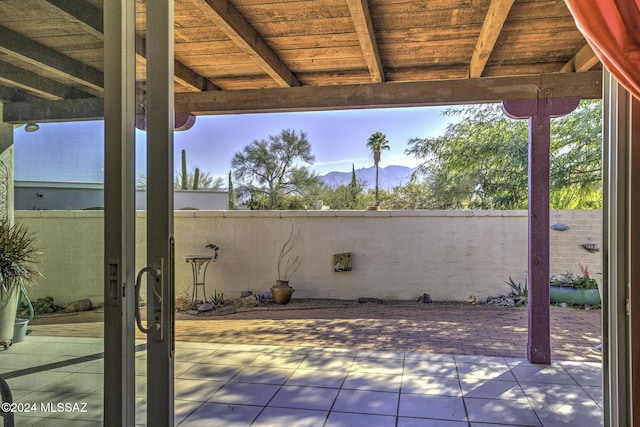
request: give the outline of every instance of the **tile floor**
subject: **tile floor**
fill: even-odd
[[[175,424],[181,426],[213,426],[236,427],[246,426],[303,427],[389,426],[406,427],[576,426],[587,427],[602,425],[601,365],[594,362],[557,362],[550,366],[531,365],[525,360],[511,358],[382,351],[177,342],[175,368]],[[102,410],[102,339],[29,336],[25,342],[16,344],[7,351],[0,351],[0,375],[6,376],[15,402],[28,403],[86,402],[86,412],[42,412],[24,413],[16,416],[16,426],[101,426]],[[137,423],[144,426],[146,417],[145,383],[146,351],[140,350],[136,357]]]

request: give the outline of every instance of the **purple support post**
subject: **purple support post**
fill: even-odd
[[[550,119],[568,114],[578,106],[580,99],[576,97],[566,98],[540,98],[536,100],[516,100],[504,101],[502,105],[503,112],[508,116],[515,119],[529,119],[528,216],[528,336],[527,355],[529,362],[537,364],[551,364],[549,301],[550,249],[549,239],[550,207]]]

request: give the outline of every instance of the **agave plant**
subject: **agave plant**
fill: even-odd
[[[7,219],[0,223],[0,296],[5,296],[11,292],[14,288],[23,284],[32,282],[41,275],[37,267],[39,260],[40,253],[34,245],[34,236],[23,225],[19,224],[10,225]]]
[[[512,289],[511,295],[513,298],[516,306],[522,305],[526,305],[528,301],[528,290],[526,278],[524,284],[517,283],[509,276],[509,281],[505,281]]]

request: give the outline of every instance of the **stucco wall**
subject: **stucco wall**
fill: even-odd
[[[435,300],[466,300],[470,294],[482,301],[488,296],[508,292],[505,280],[510,276],[522,282],[527,268],[527,211],[177,211],[175,215],[176,261],[176,294],[191,293],[192,275],[190,267],[184,260],[184,255],[207,253],[206,243],[215,243],[221,247],[219,261],[210,265],[207,275],[207,294],[212,296],[214,289],[233,299],[246,289],[257,293],[268,289],[277,278],[277,256],[292,227],[300,230],[300,239],[294,252],[302,257],[302,265],[291,281],[297,298],[356,298],[362,296],[413,300],[427,291]],[[102,212],[62,211],[27,212],[18,211],[15,218],[35,232],[47,260],[41,267],[45,276],[31,293],[35,298],[51,294],[61,305],[80,296],[102,301]],[[588,266],[592,273],[602,272],[601,253],[589,253],[580,245],[592,241],[601,247],[601,213],[597,211],[552,212],[551,224],[562,222],[571,228],[566,232],[551,231],[552,269],[553,273],[579,272],[578,262]],[[353,272],[333,272],[333,254],[352,252]],[[143,267],[146,212],[138,212],[138,269]]]

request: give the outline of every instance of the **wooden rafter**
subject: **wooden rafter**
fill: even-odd
[[[262,69],[282,87],[289,87],[300,86],[300,82],[282,61],[264,41],[260,36],[233,6],[226,0],[192,0],[193,4],[208,18],[223,30],[228,37],[248,55],[256,60]]]
[[[347,0],[347,2],[360,43],[371,75],[373,83],[382,83],[385,79],[382,64],[378,50],[375,34],[367,0]]]
[[[599,60],[592,49],[588,44],[585,44],[571,60],[561,68],[560,72],[564,73],[569,72],[583,72],[588,71],[599,62]]]
[[[481,77],[484,69],[502,29],[513,4],[515,0],[492,0],[487,13],[469,65],[468,78],[475,78]]]
[[[77,0],[46,0],[47,2],[85,24],[101,35],[103,34],[104,30],[102,15],[102,11],[86,2],[80,2]],[[214,90],[220,90],[217,86],[207,79],[203,77],[176,59],[174,62],[174,76],[177,81],[183,85],[199,91]],[[142,37],[136,34],[136,52],[142,59],[146,61],[146,40]]]
[[[189,111],[202,115],[210,115],[298,111],[311,111],[395,107],[409,107],[489,102],[497,102],[508,99],[537,99],[542,93],[549,97],[579,96],[586,99],[601,97],[602,73],[598,71],[581,73],[537,75],[470,79],[404,82],[316,87],[312,86],[253,90],[216,91],[193,93],[177,93],[175,97],[176,111]],[[9,123],[39,122],[101,118],[102,114],[102,101],[94,98],[68,101],[14,102],[5,105],[3,121]]]
[[[48,100],[56,100],[68,98],[78,98],[87,95],[66,85],[39,75],[30,71],[22,69],[11,64],[0,61],[0,82],[12,87],[18,88],[27,92]]]
[[[12,57],[44,69],[59,76],[69,79],[82,86],[83,90],[94,95],[101,95],[103,91],[103,72],[49,48],[41,44],[19,34],[7,28],[0,26],[0,52]]]

